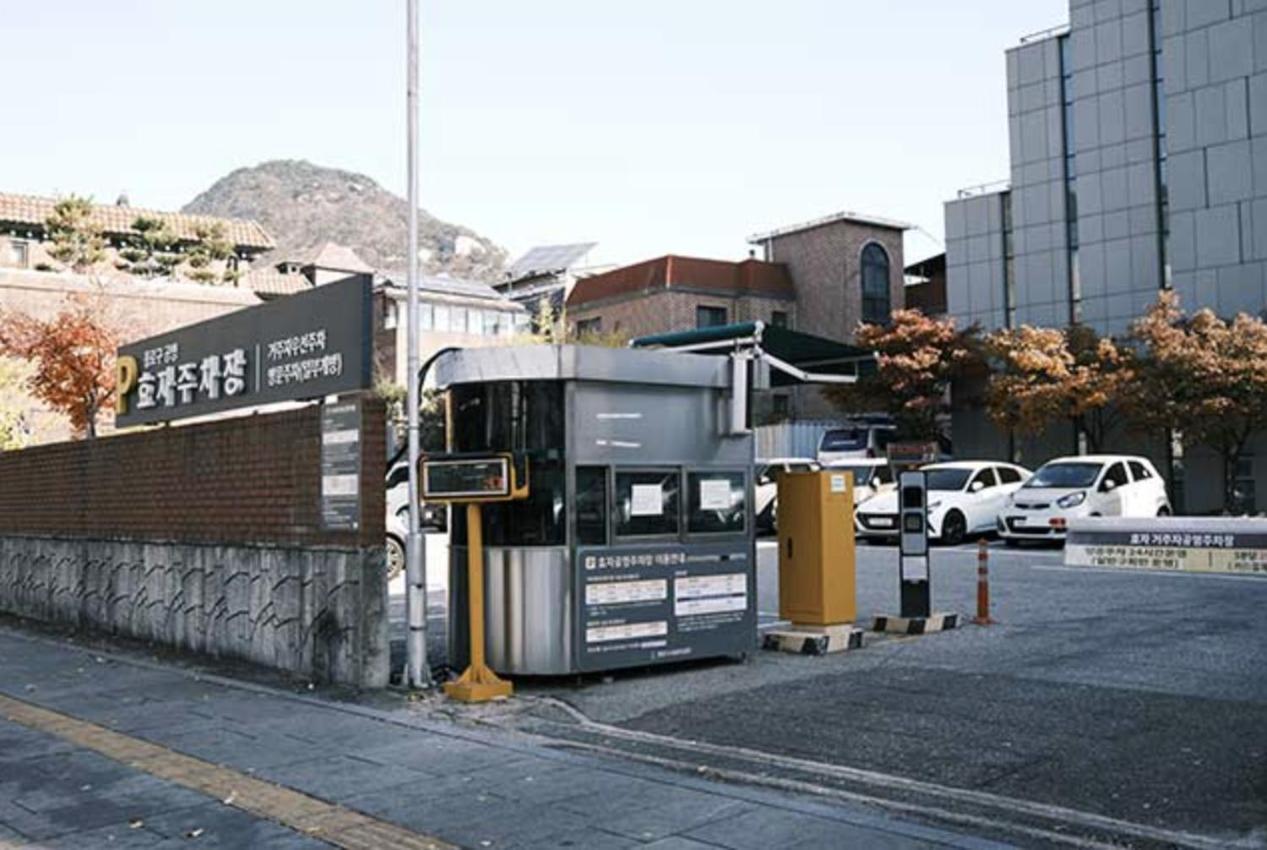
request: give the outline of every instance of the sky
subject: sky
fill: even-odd
[[[747,256],[747,235],[845,210],[903,220],[919,227],[906,235],[907,262],[941,251],[943,202],[965,187],[1008,177],[1004,51],[1026,34],[1067,21],[1067,0],[622,0],[421,0],[420,200],[427,212],[474,229],[517,254],[536,244],[597,241],[600,260],[623,263],[671,253],[724,258]],[[293,158],[364,173],[394,192],[405,194],[405,0],[43,0],[9,9],[1,33],[0,72],[8,81],[0,125],[0,191],[50,195],[75,192],[109,203],[125,191],[133,205],[176,210],[231,170],[271,159]]]

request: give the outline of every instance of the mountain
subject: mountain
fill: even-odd
[[[267,229],[279,246],[267,257],[274,262],[289,258],[304,259],[328,240],[350,247],[372,267],[384,271],[405,270],[408,203],[363,174],[319,166],[302,160],[275,160],[230,172],[184,207],[182,212],[255,219]],[[506,250],[469,228],[445,222],[419,210],[419,242],[422,272],[430,274],[448,273],[454,276],[491,282],[500,278],[506,263]]]

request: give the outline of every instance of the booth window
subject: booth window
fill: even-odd
[[[679,528],[679,476],[677,471],[618,471],[615,476],[616,490],[616,535],[621,536],[658,536],[677,535]]]
[[[867,244],[862,252],[861,261],[862,321],[868,323],[886,325],[890,322],[890,269],[888,255],[880,245],[873,242]]]
[[[578,545],[607,545],[608,512],[607,506],[608,486],[608,472],[606,467],[576,467],[576,541]]]
[[[688,483],[688,532],[695,534],[736,534],[745,532],[747,505],[744,472],[705,472],[690,472],[687,477]]]
[[[453,451],[466,453],[517,452],[527,456],[529,497],[525,500],[487,504],[483,510],[486,544],[496,546],[556,546],[565,544],[566,521],[563,454],[564,441],[563,389],[560,381],[501,381],[455,387],[450,392],[453,428]],[[459,519],[454,525],[455,539],[460,539],[465,530]],[[464,512],[455,510],[454,517],[463,517]]]

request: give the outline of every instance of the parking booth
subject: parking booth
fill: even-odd
[[[514,675],[564,675],[747,653],[756,645],[755,557],[752,506],[752,434],[736,411],[735,371],[728,359],[657,351],[545,345],[464,350],[445,355],[435,364],[437,386],[446,391],[448,451],[456,458],[505,453],[524,459],[527,498],[481,505],[483,548],[485,656],[493,671]],[[451,661],[460,668],[468,662],[466,516],[456,509],[451,519],[449,648]]]

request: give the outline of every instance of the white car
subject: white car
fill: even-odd
[[[1009,499],[997,518],[997,531],[1010,546],[1025,540],[1064,541],[1069,520],[1076,517],[1101,516],[1145,517],[1170,515],[1171,509],[1164,481],[1152,463],[1145,457],[1124,455],[1087,455],[1056,458],[1041,466],[1029,481]]]
[[[785,457],[757,461],[756,467],[754,512],[758,532],[769,534],[776,530],[777,489],[777,473],[782,472],[801,472],[818,470],[819,464],[811,458]]]
[[[386,494],[386,551],[387,573],[389,581],[405,570],[405,543],[408,533],[408,463],[398,463],[392,467],[385,480]],[[428,530],[444,532],[447,528],[447,513],[445,505],[437,503],[423,503],[419,525],[425,534]]]
[[[1028,470],[1014,464],[992,461],[956,461],[929,465],[922,468],[927,476],[929,537],[949,545],[956,545],[972,535],[994,531],[997,515],[1008,499],[1033,474]],[[855,512],[855,533],[861,540],[890,540],[898,537],[898,495],[895,491],[880,495],[861,505]]]

